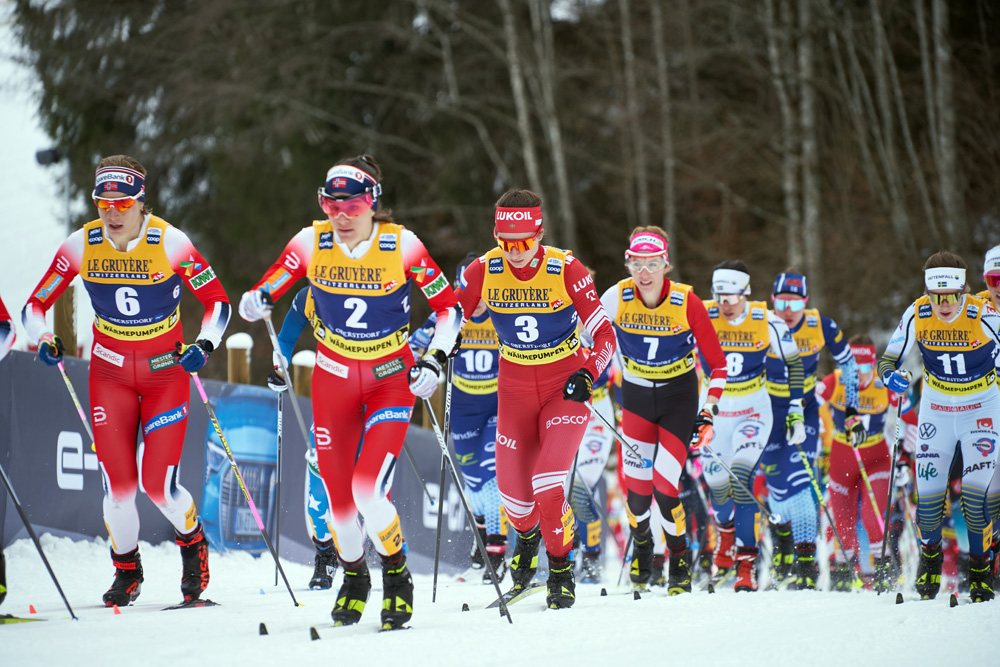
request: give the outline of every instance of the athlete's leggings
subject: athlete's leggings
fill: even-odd
[[[408,387],[406,368],[413,364],[412,355],[407,347],[395,355],[372,360],[349,360],[320,345],[312,380],[313,411],[318,464],[329,495],[332,528],[338,552],[346,563],[356,561],[364,556],[363,535],[358,522],[358,513],[363,517],[365,528],[380,555],[393,555],[401,549],[403,540],[398,514],[388,497],[399,452],[403,445],[414,402]],[[373,368],[399,358],[404,362],[399,371],[377,378]]]
[[[817,462],[820,449],[818,405],[814,399],[807,397],[804,408],[806,440],[797,447],[787,442],[786,435],[787,400],[771,398],[773,422],[768,444],[760,461],[760,470],[765,473],[768,489],[768,503],[772,511],[779,514],[792,524],[793,538],[796,543],[815,543],[818,526],[818,504],[816,494],[810,478],[809,469],[818,483],[819,477]],[[808,470],[802,456],[803,452],[810,467]]]
[[[869,549],[876,553],[881,547],[883,532],[879,525],[884,513],[891,465],[888,445],[884,439],[876,443],[858,450],[878,506],[877,511],[871,501],[851,446],[839,441],[834,441],[831,448],[829,478],[830,503],[837,530],[849,559],[857,553],[857,541],[858,507],[860,501],[860,517],[869,541]]]
[[[564,557],[572,548],[574,533],[574,517],[565,498],[564,483],[586,427],[589,411],[587,405],[564,399],[562,391],[567,378],[584,364],[582,355],[578,353],[568,358],[546,364],[519,365],[500,358],[497,448],[497,477],[502,500],[508,517],[516,531],[523,534],[539,524],[548,554]]]
[[[472,395],[453,389],[451,417],[451,431],[457,460],[461,468],[464,483],[474,514],[484,517],[487,534],[494,535],[501,533],[500,499],[496,477],[497,394]]]
[[[189,375],[169,357],[176,341],[180,339],[180,327],[176,326],[176,334],[166,334],[150,341],[124,342],[95,333],[89,381],[91,412],[97,456],[102,468],[105,493],[103,504],[104,517],[114,552],[124,555],[138,546],[139,520],[135,500],[141,474],[142,487],[150,499],[170,522],[178,533],[187,534],[197,529],[197,512],[191,495],[178,481],[178,466],[182,452],[189,408]],[[143,441],[137,448],[137,432]]]
[[[652,462],[652,467],[640,467],[629,453],[624,454],[628,507],[638,532],[643,533],[649,530],[652,498],[655,493],[668,548],[674,552],[683,551],[687,545],[684,507],[679,499],[680,477],[687,459],[689,445],[698,408],[698,382],[696,373],[692,371],[677,378],[647,388],[625,380],[622,385],[623,417],[623,434],[639,451],[643,460]]]

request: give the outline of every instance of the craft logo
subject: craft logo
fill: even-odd
[[[981,453],[983,457],[987,457],[995,450],[995,439],[986,438],[984,437],[973,443],[973,447],[977,448]]]

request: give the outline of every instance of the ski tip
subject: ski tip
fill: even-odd
[[[633,599],[636,600],[640,600],[641,598],[640,592],[638,590],[634,590],[636,591],[633,591]]]
[[[121,612],[117,604],[113,605],[113,614],[115,615],[119,615],[122,613]]]
[[[261,589],[260,587],[259,591],[259,595],[263,596],[264,594],[265,596],[265,592],[262,587]]]
[[[707,591],[710,595],[715,593],[715,589],[713,584],[709,583],[707,587]]]
[[[605,597],[608,595],[607,592],[606,588],[601,587],[600,596]]]
[[[319,640],[320,638],[316,629],[316,628],[311,626],[310,629],[310,639],[313,641]]]
[[[35,605],[29,605],[29,614],[37,614],[37,612],[34,606]]]
[[[895,600],[895,604],[900,605],[898,604],[903,604],[904,600],[903,596],[901,592],[897,592],[897,594]]]
[[[463,603],[462,606],[462,611],[465,612],[470,611],[470,607],[469,607],[468,603]]]
[[[950,594],[949,605],[952,608],[957,607],[959,604],[957,597],[955,593]]]
[[[266,626],[264,622],[259,623],[259,635],[261,636],[268,635],[268,632]]]

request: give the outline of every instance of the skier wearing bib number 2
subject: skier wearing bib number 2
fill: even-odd
[[[753,474],[766,446],[773,422],[771,402],[765,386],[765,359],[770,349],[787,367],[790,401],[786,420],[787,438],[790,445],[801,444],[806,438],[802,400],[803,368],[794,339],[783,321],[768,310],[765,302],[749,301],[750,277],[746,265],[740,260],[722,262],[714,268],[712,280],[713,299],[705,304],[727,361],[727,380],[714,420],[714,436],[710,442],[713,454],[706,453],[702,463],[720,533],[714,559],[718,578],[727,576],[735,563],[736,571],[735,591],[757,591],[755,566],[759,525],[755,501],[744,489],[752,487]],[[714,459],[720,456],[744,484],[739,486]],[[702,392],[706,397],[711,388],[707,383]],[[703,361],[707,377],[712,368]]]
[[[610,362],[615,350],[614,332],[587,269],[568,252],[540,244],[543,233],[540,197],[529,190],[509,190],[496,202],[494,234],[499,247],[488,252],[465,269],[460,304],[464,313],[472,313],[481,299],[485,299],[500,342],[496,468],[500,494],[508,517],[518,536],[510,568],[515,590],[527,587],[536,572],[539,544],[544,539],[549,565],[547,605],[551,608],[567,608],[575,602],[575,582],[570,554],[574,536],[574,517],[564,495],[564,483],[586,428],[593,383]],[[577,332],[578,319],[595,340],[592,352],[585,360]]]
[[[136,159],[121,154],[100,160],[92,197],[100,216],[69,236],[23,310],[22,320],[29,337],[38,342],[38,358],[48,365],[57,365],[63,358],[63,344],[47,327],[45,314],[79,273],[96,312],[89,378],[89,394],[96,451],[104,482],[103,514],[110,538],[115,580],[102,599],[107,607],[127,605],[139,596],[144,573],[138,551],[139,519],[135,501],[140,479],[145,493],[174,527],[183,562],[182,591],[185,601],[197,600],[209,583],[208,544],[191,494],[178,483],[178,469],[186,432],[191,373],[200,370],[221,340],[232,309],[216,274],[184,233],[152,214],[145,202],[145,169]],[[182,283],[188,287],[207,309],[195,343],[177,350],[183,343],[180,309]],[[136,435],[141,426],[143,445],[138,462]]]
[[[878,366],[878,373],[887,389],[904,394],[910,381],[897,370],[915,342],[920,349],[924,370],[919,413],[916,488],[918,501],[917,518],[921,541],[921,554],[915,586],[923,599],[933,599],[940,590],[942,563],[941,528],[950,470],[957,456],[962,462],[961,486],[962,508],[968,532],[970,597],[974,602],[990,600],[995,596],[990,554],[992,529],[987,492],[996,468],[1000,405],[994,357],[1000,338],[1000,315],[989,302],[967,293],[966,266],[961,257],[949,252],[939,252],[929,257],[924,266],[925,294],[907,308]]]
[[[453,350],[461,322],[451,284],[414,233],[392,222],[391,211],[380,206],[381,171],[369,155],[339,161],[329,172],[318,194],[319,205],[328,216],[299,231],[253,289],[242,296],[239,311],[244,320],[255,321],[269,316],[273,302],[303,276],[309,279],[315,311],[314,334],[318,341],[312,388],[317,460],[329,494],[332,531],[345,576],[331,615],[338,626],[358,623],[372,588],[358,515],[382,560],[383,590],[382,627],[396,630],[412,616],[413,584],[406,562],[399,517],[388,495],[416,396],[428,398],[436,388],[448,354]],[[439,317],[426,354],[415,365],[408,344],[410,282],[416,282]],[[410,366],[418,369],[409,381]]]

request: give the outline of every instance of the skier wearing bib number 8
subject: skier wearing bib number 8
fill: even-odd
[[[485,299],[500,345],[496,466],[499,489],[507,515],[518,536],[510,567],[515,591],[527,587],[536,572],[539,545],[544,539],[549,565],[547,605],[551,608],[566,608],[576,602],[572,555],[574,516],[565,498],[564,484],[587,425],[593,383],[611,361],[615,348],[614,333],[586,268],[567,251],[540,244],[543,233],[540,197],[529,190],[509,190],[496,202],[494,235],[499,245],[465,268],[460,304],[464,313],[472,313],[481,299]],[[593,352],[585,359],[577,330],[578,319],[594,340]]]
[[[714,422],[714,437],[711,441],[712,454],[704,453],[702,464],[720,534],[714,558],[718,577],[727,575],[735,563],[736,572],[735,591],[757,591],[755,564],[760,519],[754,499],[746,490],[752,488],[754,474],[771,432],[773,418],[770,398],[765,387],[765,364],[767,352],[772,351],[786,365],[790,400],[785,425],[789,445],[801,444],[806,439],[802,400],[803,368],[794,339],[783,321],[767,309],[766,302],[747,300],[750,293],[750,277],[746,265],[741,260],[722,262],[714,268],[712,280],[713,300],[705,303],[727,362],[727,379]],[[719,456],[741,480],[741,485],[731,479],[729,473],[715,460]],[[705,384],[702,394],[707,396],[711,385]],[[712,368],[703,360],[707,376]]]
[[[174,528],[183,559],[182,590],[185,601],[197,600],[209,583],[208,544],[191,494],[177,482],[187,422],[191,372],[199,371],[221,341],[232,309],[216,274],[184,233],[150,212],[145,202],[145,169],[136,159],[120,154],[100,160],[92,196],[100,216],[69,236],[23,310],[22,320],[29,337],[38,342],[38,358],[48,366],[62,363],[64,344],[47,329],[45,314],[79,273],[96,312],[89,378],[89,395],[95,444],[104,482],[103,514],[110,538],[115,580],[102,599],[107,607],[127,605],[138,597],[144,577],[138,548],[139,518],[135,503],[141,475],[142,488]],[[207,310],[195,343],[184,348],[180,306],[182,284],[187,286]],[[136,435],[141,427],[143,445],[142,454],[137,464]]]
[[[968,531],[970,598],[977,602],[994,598],[994,584],[990,557],[992,526],[989,508],[1000,489],[990,488],[996,466],[1000,404],[994,360],[1000,338],[1000,315],[989,302],[968,293],[965,262],[959,256],[949,252],[939,252],[929,257],[924,266],[925,294],[907,308],[878,365],[878,373],[887,388],[899,394],[908,390],[909,380],[897,370],[915,343],[919,348],[924,368],[920,405],[916,460],[917,524],[920,530],[921,552],[915,587],[923,599],[933,599],[940,590],[942,562],[941,527],[950,469],[959,455],[963,466],[961,477],[962,509]]]
[[[345,577],[331,615],[338,626],[358,623],[372,587],[358,514],[382,561],[383,595],[381,618],[383,629],[398,629],[412,617],[413,581],[407,566],[399,517],[388,495],[416,397],[431,397],[458,335],[461,319],[451,285],[415,234],[392,221],[391,212],[381,206],[381,170],[369,155],[341,160],[330,169],[316,196],[327,217],[298,232],[260,281],[241,298],[239,312],[248,322],[270,317],[273,300],[287,291],[299,278],[308,277],[315,306],[314,334],[318,342],[312,387],[316,450],[319,468],[329,494],[334,539]],[[415,365],[407,343],[410,313],[409,298],[412,281],[417,284],[439,317],[429,349]]]

